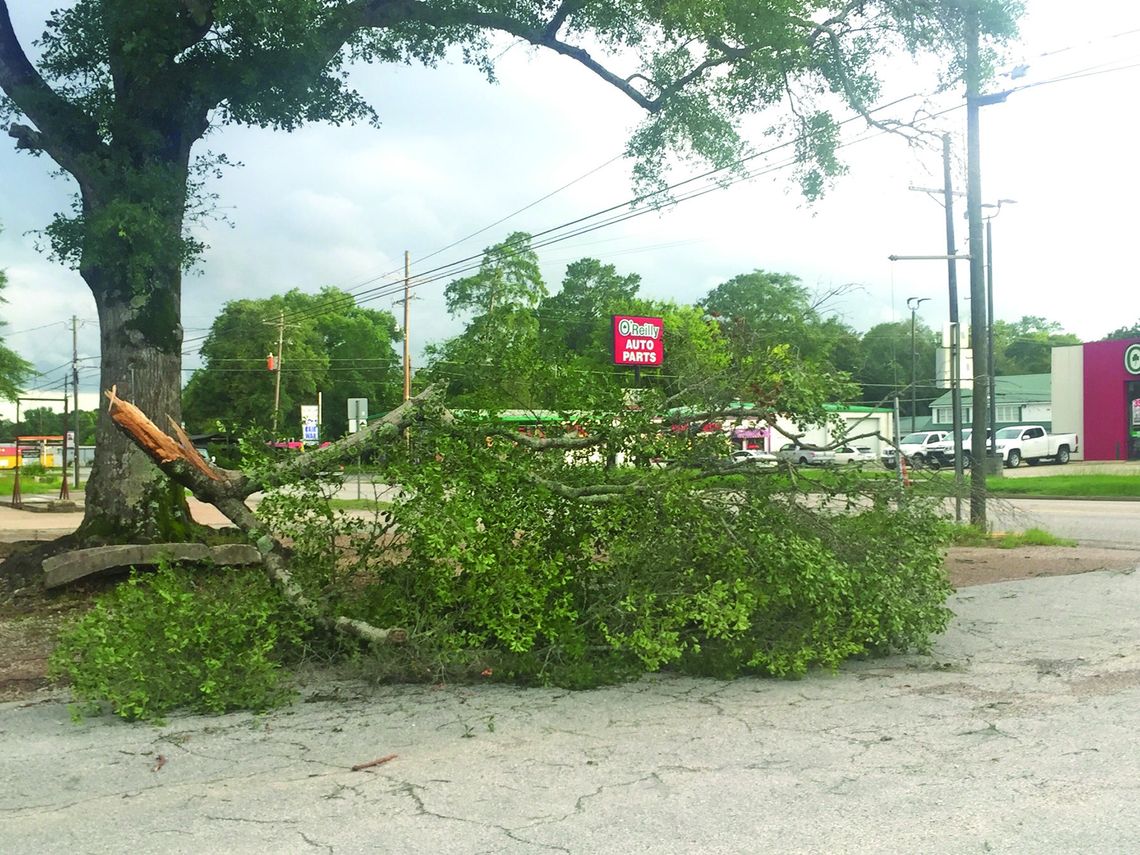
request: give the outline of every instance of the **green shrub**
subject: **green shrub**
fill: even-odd
[[[281,682],[281,659],[300,650],[307,627],[284,603],[261,573],[250,570],[163,567],[152,573],[133,572],[128,580],[98,599],[93,609],[63,634],[50,662],[51,676],[69,681],[82,710],[94,711],[105,701],[114,713],[128,719],[156,719],[175,709],[217,714],[232,709],[266,709],[287,700],[292,694]]]

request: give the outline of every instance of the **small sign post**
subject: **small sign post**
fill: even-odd
[[[319,441],[319,408],[315,405],[301,405],[302,441],[306,443],[314,443]]]
[[[368,398],[347,398],[347,404],[348,432],[351,434],[363,429],[367,425],[368,415]]]

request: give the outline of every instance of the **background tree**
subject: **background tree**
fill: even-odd
[[[858,336],[836,318],[821,318],[821,309],[831,295],[813,296],[794,275],[758,270],[739,275],[713,288],[700,303],[706,314],[718,324],[730,346],[738,377],[754,378],[736,392],[745,401],[763,401],[775,385],[786,386],[793,377],[813,373],[833,380],[827,387],[838,396],[845,379],[841,373],[857,359]],[[782,363],[783,369],[773,374],[769,369],[774,363]],[[837,369],[837,359],[844,364]],[[767,378],[758,383],[756,377]]]
[[[1140,319],[1137,322],[1129,326],[1125,326],[1117,329],[1105,336],[1103,340],[1127,339],[1134,338],[1140,338]]]
[[[0,418],[0,437],[11,439],[18,435],[64,435],[75,427],[76,417],[73,412],[66,415],[46,407],[35,407],[22,410],[20,422]],[[80,411],[78,419],[79,425],[78,441],[80,445],[90,445],[94,443],[95,427],[98,416],[98,410]]]
[[[852,372],[852,379],[862,387],[862,402],[871,405],[883,405],[898,394],[902,413],[910,424],[912,395],[910,391],[912,356],[910,319],[903,321],[881,323],[871,328],[861,337],[861,360]],[[934,384],[935,368],[938,349],[938,336],[919,319],[915,328],[915,364],[917,411],[913,415],[919,425],[930,418],[929,403],[945,391]]]
[[[594,344],[599,324],[606,324],[612,315],[617,313],[616,307],[635,298],[640,287],[641,277],[635,273],[623,275],[618,273],[615,266],[592,258],[582,258],[567,265],[560,292],[544,298],[538,308],[541,335],[545,348],[559,347],[569,355],[585,355]]]
[[[641,387],[657,390],[668,398],[691,399],[699,388],[705,396],[713,388],[723,389],[729,362],[727,346],[719,328],[696,307],[636,298],[641,278],[635,274],[619,274],[615,267],[587,257],[569,264],[559,293],[549,297],[539,271],[539,260],[525,233],[514,233],[503,242],[487,249],[479,273],[449,284],[446,292],[452,313],[478,311],[461,334],[427,349],[429,364],[423,373],[426,379],[447,381],[449,398],[459,407],[483,409],[548,409],[573,412],[599,405],[618,406],[625,388],[634,386],[633,371],[619,371],[612,362],[612,314],[662,317],[665,326],[667,370],[643,369]]]
[[[228,303],[213,323],[201,352],[206,365],[193,374],[184,393],[186,425],[193,432],[213,432],[219,424],[229,432],[253,427],[269,432],[273,423],[276,374],[267,370],[266,355],[277,350],[279,317],[285,318],[285,345],[281,368],[281,384],[278,435],[294,437],[299,434],[299,406],[316,403],[318,390],[323,394],[324,436],[340,436],[347,430],[347,397],[368,397],[371,412],[386,411],[400,399],[402,379],[399,359],[393,345],[398,335],[392,313],[357,307],[347,293],[327,287],[315,295],[294,290],[280,296],[259,300],[239,300]]]
[[[820,317],[808,291],[796,276],[757,270],[751,273],[739,275],[713,288],[700,303],[709,315],[718,320],[738,348],[762,349],[778,344],[789,345],[804,359],[814,359],[825,344],[818,334]]]
[[[728,164],[742,149],[735,122],[744,113],[790,104],[781,125],[793,127],[801,184],[811,197],[843,168],[836,157],[837,127],[819,93],[834,93],[864,115],[879,91],[875,62],[902,51],[958,55],[963,20],[958,2],[885,0],[827,5],[805,0],[758,7],[750,3],[614,4],[600,0],[549,2],[396,2],[392,0],[199,0],[159,4],[122,0],[79,0],[49,14],[37,65],[28,58],[12,27],[6,0],[0,0],[0,82],[5,116],[24,118],[8,128],[18,147],[48,157],[75,180],[79,195],[71,212],[58,214],[46,231],[56,257],[78,270],[95,295],[102,335],[101,384],[136,400],[146,411],[180,417],[181,271],[202,249],[185,231],[187,221],[203,211],[190,192],[202,175],[195,171],[194,146],[214,125],[233,123],[290,130],[307,121],[376,119],[374,111],[346,82],[350,62],[440,62],[451,50],[492,76],[491,34],[499,33],[573,59],[646,110],[647,118],[630,142],[639,182],[653,185],[672,152]],[[151,467],[103,418],[80,538],[90,534],[150,539],[176,534],[187,514],[180,493],[170,491]],[[986,32],[1008,36],[1019,5],[1008,0],[979,0]],[[605,66],[607,58],[620,59],[620,73]]]
[[[13,400],[19,395],[22,385],[32,374],[32,366],[13,351],[4,345],[2,334],[0,337],[0,399]],[[0,268],[0,305],[6,302],[3,293],[7,280],[4,270]],[[6,323],[0,318],[0,335]]]
[[[451,315],[473,314],[463,333],[438,345],[429,345],[425,350],[429,365],[425,375],[434,380],[443,380],[457,406],[494,409],[511,408],[533,408],[539,405],[532,387],[538,353],[538,323],[534,310],[547,293],[529,233],[515,231],[502,242],[486,248],[478,272],[447,284],[444,295]]]
[[[1053,347],[1080,344],[1081,340],[1075,335],[1064,332],[1060,324],[1038,316],[1025,316],[1015,322],[996,320],[993,325],[994,347],[994,374],[1004,376],[1013,375],[1049,373],[1051,369],[1051,351]]]

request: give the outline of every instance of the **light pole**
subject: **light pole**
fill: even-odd
[[[916,391],[916,312],[920,305],[932,298],[925,298],[907,297],[906,304],[911,313],[911,335],[912,353],[911,376],[911,396],[912,400],[911,425],[912,434],[916,429],[917,402]]]
[[[992,237],[992,220],[999,214],[1003,205],[1017,203],[1012,199],[1000,199],[994,204],[983,204],[982,207],[994,209],[993,213],[985,218],[986,270],[987,334],[986,346],[990,376],[989,391],[990,454],[996,454],[996,376],[994,356],[994,331],[993,272]]]
[[[958,323],[956,274],[949,277],[951,352],[950,356],[952,411],[952,429],[955,457],[955,518],[960,523],[962,516],[963,458],[962,439]],[[949,264],[950,272],[954,274],[954,263],[959,260],[970,260],[970,256],[953,253],[953,224],[950,212],[951,194],[949,187],[949,167],[946,172],[947,237],[949,253],[945,255],[888,255],[889,261],[946,260]],[[944,159],[948,164],[948,137],[944,137]]]

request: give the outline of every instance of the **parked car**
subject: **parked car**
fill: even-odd
[[[731,461],[734,465],[757,467],[773,467],[779,464],[780,459],[776,454],[758,449],[744,449],[733,452],[730,457]]]
[[[824,451],[808,449],[793,443],[787,443],[775,455],[780,459],[803,466],[833,464],[836,458],[835,451]]]
[[[850,464],[858,465],[870,462],[873,463],[876,459],[873,450],[867,446],[843,446],[835,450],[835,457],[834,462],[839,465]]]
[[[915,467],[922,467],[926,462],[930,447],[946,438],[949,434],[944,431],[918,431],[906,435],[899,440],[898,446],[908,463]],[[888,468],[896,468],[896,454],[894,446],[889,446],[883,449],[881,461]]]
[[[939,468],[940,466],[953,467],[955,460],[955,446],[952,434],[948,434],[946,438],[928,447],[927,454],[927,464],[932,468]],[[963,464],[963,469],[969,469],[972,462],[971,442],[972,428],[962,430]],[[987,448],[991,437],[991,431],[987,428],[986,432]]]
[[[1075,434],[1047,434],[1044,428],[1036,425],[1024,425],[1001,428],[996,435],[996,448],[1008,468],[1016,468],[1023,459],[1030,465],[1034,465],[1043,460],[1051,459],[1059,464],[1068,464],[1071,454],[1079,450],[1079,437]]]

